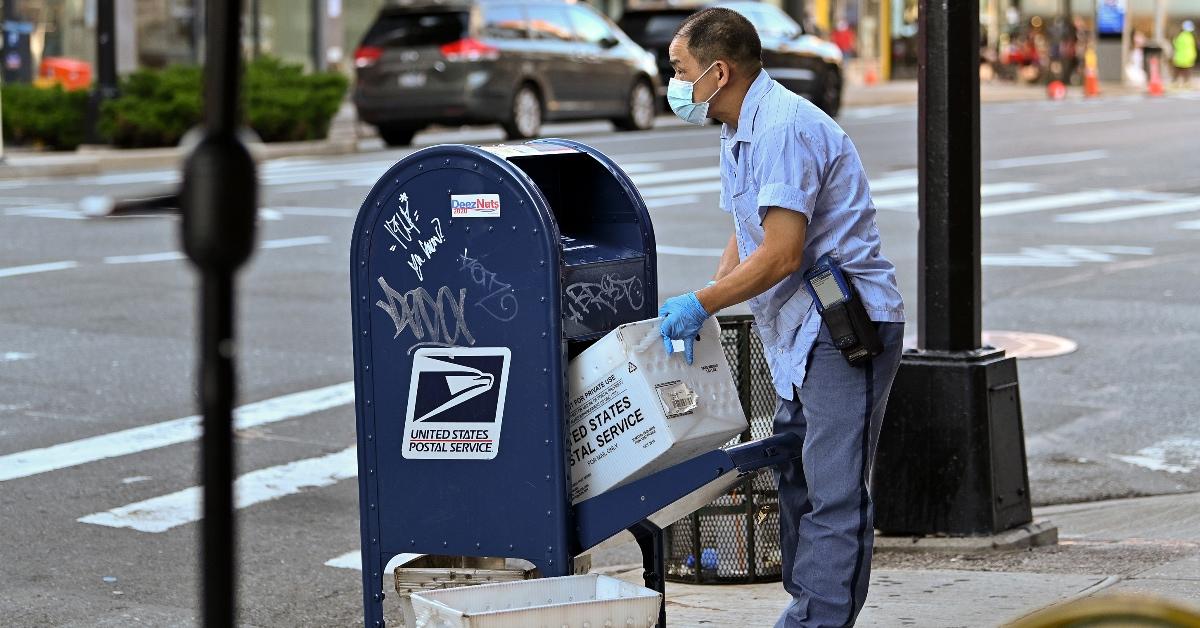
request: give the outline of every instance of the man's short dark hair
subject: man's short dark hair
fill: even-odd
[[[753,25],[744,16],[730,9],[714,7],[702,10],[686,18],[677,29],[675,37],[686,37],[689,52],[704,66],[708,66],[717,59],[725,60],[744,72],[752,74],[761,69],[761,42]]]

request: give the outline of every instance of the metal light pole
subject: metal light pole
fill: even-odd
[[[1032,521],[1015,359],[981,343],[979,28],[979,0],[920,0],[919,131],[919,217],[918,350],[905,353],[890,398],[880,440],[873,481],[877,528],[888,534],[990,535]]]
[[[96,5],[97,17],[97,32],[96,36],[97,52],[97,80],[90,97],[87,122],[88,131],[87,136],[88,143],[101,143],[104,139],[100,136],[99,125],[103,103],[116,97],[118,93],[116,61],[116,41],[115,0],[98,0]]]
[[[257,183],[253,159],[236,134],[240,121],[241,24],[242,0],[207,0],[204,78],[204,135],[186,161],[181,195],[183,248],[200,273],[200,356],[198,390],[203,418],[202,455],[203,513],[201,547],[202,565],[203,625],[210,627],[234,626],[236,611],[235,554],[233,411],[236,392],[234,315],[236,273],[252,253],[255,237]]]

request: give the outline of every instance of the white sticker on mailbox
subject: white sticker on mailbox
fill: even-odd
[[[500,199],[498,194],[476,194],[472,195],[450,195],[451,218],[499,218],[501,213]]]
[[[493,459],[498,454],[511,351],[504,347],[455,348],[420,348],[414,354],[401,456],[407,459]]]

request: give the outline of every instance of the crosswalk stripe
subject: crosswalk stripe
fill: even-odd
[[[913,212],[917,211],[918,195],[915,191],[897,194],[887,195],[872,198],[877,209]],[[1003,183],[983,184],[980,189],[981,197],[997,196],[1020,193],[1027,193],[1035,190],[1037,186],[1033,184],[1021,182],[1001,182]],[[985,204],[983,213],[987,216],[987,208]]]
[[[696,203],[699,199],[699,195],[684,195],[678,196],[645,199],[647,207],[652,209],[670,206],[683,205]]]
[[[0,456],[0,482],[26,477],[110,458],[117,457],[196,440],[201,434],[201,416],[194,415],[40,448]],[[241,406],[235,410],[235,429],[244,429],[307,415],[353,403],[354,399],[353,381],[281,396]]]
[[[719,248],[706,248],[684,247],[664,245],[656,245],[656,253],[661,254],[700,257],[719,257],[723,254],[723,250]]]
[[[1184,221],[1176,223],[1175,227],[1179,229],[1194,230],[1200,230],[1200,220],[1194,220],[1190,221]]]
[[[721,183],[718,179],[713,181],[704,181],[692,183],[662,186],[653,186],[640,190],[644,199],[656,198],[712,192],[719,192],[721,189]]]
[[[986,217],[1018,214],[1112,201],[1122,199],[1123,195],[1120,191],[1112,190],[1093,190],[1087,191],[1035,197],[991,204],[984,204],[982,208],[982,215]]]
[[[299,493],[306,489],[326,487],[345,479],[356,477],[357,471],[356,446],[338,452],[320,457],[296,461],[247,473],[238,477],[234,484],[234,502],[237,509]],[[117,528],[129,528],[143,532],[160,533],[176,527],[197,521],[201,518],[202,487],[194,486],[186,489],[79,518],[78,522]]]
[[[983,167],[990,170],[1073,163],[1103,159],[1107,158],[1109,154],[1107,150],[1091,150],[1077,152],[1054,154],[1036,155],[1032,156],[1002,159],[984,162]]]
[[[1078,212],[1060,215],[1056,217],[1057,221],[1069,223],[1092,224],[1121,221],[1130,219],[1152,217],[1200,211],[1200,197],[1190,197],[1182,199],[1106,209]]]
[[[872,194],[916,187],[918,184],[918,179],[916,175],[904,175],[887,177],[871,182],[869,186]]]
[[[362,559],[360,550],[354,550],[338,556],[325,562],[324,565],[332,567],[358,570],[362,570]],[[393,573],[396,567],[406,564],[412,560],[422,556],[422,554],[416,553],[403,553],[397,555],[390,559],[383,572],[389,574]]]
[[[695,180],[720,179],[720,167],[705,167],[701,168],[685,169],[648,174],[634,175],[630,177],[637,186],[649,186],[657,183],[676,182]]]
[[[176,261],[186,259],[185,254],[177,251],[106,257],[102,260],[106,264],[116,265],[168,261]],[[260,248],[265,249],[278,249],[312,245],[327,244],[332,240],[327,236],[309,236],[301,237],[261,241]]]

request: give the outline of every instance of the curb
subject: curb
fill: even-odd
[[[0,180],[65,176],[95,175],[110,171],[167,168],[180,168],[185,154],[178,148],[133,149],[126,150],[107,148],[84,148],[73,154],[57,155],[36,155],[30,160],[35,163],[23,163],[25,155],[14,156],[10,154],[6,163],[0,163]],[[287,157],[314,156],[336,156],[359,152],[356,139],[336,139],[307,142],[293,142],[251,145],[250,151],[256,162]]]
[[[992,536],[952,537],[930,537],[876,536],[874,548],[878,551],[916,552],[958,552],[969,553],[973,552],[1006,551],[1058,544],[1058,528],[1047,519],[1038,519],[1028,524]]]

